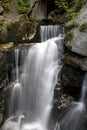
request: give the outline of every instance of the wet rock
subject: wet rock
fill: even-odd
[[[66,53],[62,58],[63,61],[67,64],[73,67],[78,68],[82,70],[83,70],[87,71],[87,57],[82,57],[84,56],[77,55],[74,53],[68,52],[70,53]]]
[[[11,77],[10,73],[12,69],[13,59],[14,61],[12,54],[13,52],[10,50],[6,50],[8,49],[4,50],[5,51],[1,50],[0,53],[0,62],[1,60],[0,65],[0,113],[3,114],[4,108],[4,102],[5,94],[5,90],[7,86],[8,82]],[[2,119],[1,120],[2,122]]]
[[[0,127],[3,119],[3,116],[1,112],[0,115]]]
[[[9,67],[10,69],[9,63],[11,59],[10,60],[11,57],[10,52],[4,51],[0,51],[0,62],[1,60],[0,65],[0,84],[2,80],[3,81],[5,78],[6,80],[6,76],[7,78]],[[9,57],[10,57],[10,58],[9,59]],[[1,85],[2,87],[2,84]]]
[[[59,106],[58,107],[59,110],[65,109],[70,103],[70,102],[74,100],[75,99],[68,94],[63,94],[61,97],[61,102]]]
[[[63,85],[64,86],[71,87],[69,88],[76,87],[81,87],[82,85],[85,72],[80,70],[81,69],[74,68],[70,66],[66,65],[62,68],[61,73],[61,82]]]

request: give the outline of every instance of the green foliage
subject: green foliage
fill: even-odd
[[[84,30],[87,29],[87,22],[83,22],[85,23],[81,23],[79,27],[80,31],[82,32],[86,31]]]
[[[80,12],[81,8],[85,1],[83,0],[72,0],[74,1],[70,0],[69,2],[66,0],[55,0],[55,3],[56,7],[60,12],[63,11],[63,13],[66,13],[66,17],[68,20],[73,19],[75,19],[79,12]]]
[[[55,4],[56,6],[60,11],[63,10],[67,11],[68,7],[67,2],[66,0],[55,0]]]
[[[18,2],[18,9],[20,13],[26,13],[28,11],[29,5],[28,3],[23,0],[17,0]]]
[[[80,26],[74,21],[76,20],[68,20],[70,21],[66,22],[65,26],[67,30],[70,30],[74,28]]]
[[[73,35],[72,35],[71,31],[68,31],[66,34],[65,39],[65,43],[69,42],[73,39]]]
[[[10,2],[9,4],[8,0],[6,0],[2,2],[2,6],[3,6],[5,10],[9,11],[10,9]]]
[[[12,28],[12,23],[11,22],[6,24],[8,30],[11,30]]]
[[[74,0],[74,6],[73,10],[76,12],[80,11],[81,8],[84,3],[84,0]]]

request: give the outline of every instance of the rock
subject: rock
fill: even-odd
[[[36,31],[37,23],[33,22],[25,21],[18,22],[20,21],[13,23],[12,30],[11,28],[9,37],[10,41],[17,43],[20,42],[18,43],[28,42],[33,39],[36,33]]]
[[[44,0],[32,0],[34,1],[30,0],[30,7],[28,11],[28,15],[31,20],[42,21],[44,19],[46,19],[47,15],[47,0],[42,1]]]
[[[36,27],[39,25],[35,22],[31,22],[27,19],[24,17],[19,18],[21,19],[17,19],[17,21],[9,22],[5,22],[3,21],[0,25],[0,43],[14,42],[15,43],[22,43],[26,41],[27,42],[28,42],[33,39],[36,33]]]
[[[0,16],[2,14],[4,10],[2,6],[0,6]]]
[[[3,119],[3,116],[1,112],[0,115],[0,127]]]
[[[87,71],[87,58],[85,57],[83,57],[79,55],[77,55],[73,53],[69,52],[70,53],[66,53],[62,58],[63,61],[67,64],[78,69],[79,67],[79,69]]]
[[[65,42],[65,46],[67,46],[70,51],[74,52],[83,56],[87,56],[87,2],[86,4],[82,9],[80,16],[79,14],[78,16],[74,21],[71,28],[74,27],[72,28],[74,29],[70,30],[69,31],[66,35],[65,40],[64,44]],[[70,40],[69,36],[71,36],[72,34],[72,36]],[[71,34],[71,35],[67,35],[67,34]]]
[[[63,86],[66,86],[71,88],[74,87],[82,87],[82,86],[84,75],[85,74],[84,71],[82,71],[78,69],[76,69],[70,66],[66,65],[62,68],[61,73],[61,82]]]
[[[10,59],[11,58],[10,54],[10,52],[4,51],[0,51],[0,62],[1,60],[0,65],[0,85],[2,80],[3,82],[4,78],[5,80],[7,75],[8,75],[9,65]],[[9,59],[9,55],[10,57],[10,58]]]
[[[85,32],[80,32],[78,28],[75,28],[71,30],[72,38],[69,42],[65,37],[65,42],[66,40],[65,44],[68,48],[69,50],[78,54],[85,56],[87,56],[87,31]]]
[[[86,3],[81,10],[81,12],[76,19],[76,23],[80,24],[84,22],[87,22],[87,1]]]
[[[64,24],[66,19],[64,13],[63,15],[59,15],[61,14],[56,10],[52,11],[48,16],[48,20],[54,23],[63,24]]]

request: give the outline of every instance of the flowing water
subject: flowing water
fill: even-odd
[[[87,90],[87,72],[84,78],[82,90],[80,102],[84,102],[85,98],[86,98]]]
[[[22,66],[22,72],[19,77],[18,62],[18,57],[19,51],[17,50],[15,50],[16,58],[16,81],[14,84],[14,85],[11,96],[11,103],[9,107],[11,116],[7,120],[3,126],[2,129],[5,130],[6,127],[10,129],[8,130],[43,130],[47,129],[48,122],[50,115],[54,93],[54,86],[55,86],[57,82],[57,78],[61,68],[63,64],[62,64],[61,60],[61,56],[63,53],[63,46],[61,42],[62,42],[63,37],[56,37],[57,35],[55,30],[56,28],[55,27],[53,28],[55,33],[51,36],[56,38],[49,39],[49,38],[47,35],[47,38],[44,38],[45,32],[45,30],[43,34],[44,26],[43,30],[41,27],[41,33],[42,41],[46,41],[45,42],[34,44],[29,50],[27,56],[22,58],[23,59],[25,59],[25,61],[23,65]],[[52,34],[51,26],[49,26],[47,30],[49,30]],[[49,35],[49,31],[46,34]],[[15,119],[16,117],[16,122],[14,121]],[[21,121],[20,122],[20,123],[17,122]]]
[[[40,32],[41,36],[41,41],[43,42],[47,40],[48,39],[50,39],[54,37],[64,37],[65,31],[63,27],[62,26],[54,25],[50,25],[46,26],[41,26],[41,34]]]
[[[79,101],[80,102],[72,102],[70,106],[67,108],[66,109],[60,116],[59,119],[59,123],[55,124],[58,125],[54,127],[58,128],[55,130],[85,130],[87,129],[86,125],[87,119],[87,115],[85,103],[85,100],[87,92],[87,73],[84,78],[82,89],[81,97]]]

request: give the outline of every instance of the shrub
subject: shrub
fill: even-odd
[[[80,11],[82,6],[85,2],[85,0],[72,0],[74,1],[70,0],[69,2],[66,0],[55,0],[55,4],[57,9],[61,12],[62,11],[64,13],[66,13],[66,17],[68,20],[73,19],[75,19],[78,14]]]
[[[87,22],[83,22],[85,23],[81,23],[79,27],[80,31],[83,32],[87,29]]]
[[[18,9],[20,13],[26,13],[28,11],[29,5],[28,3],[23,0],[18,0]]]

